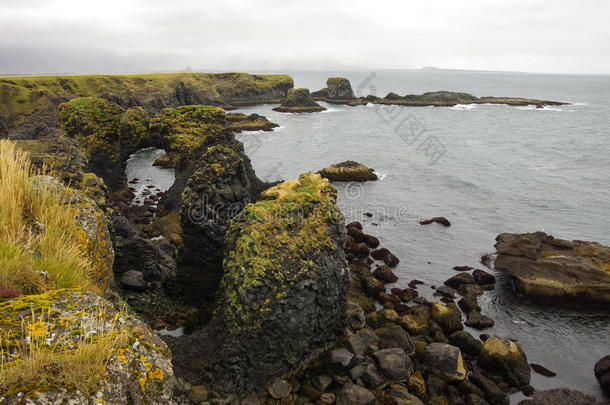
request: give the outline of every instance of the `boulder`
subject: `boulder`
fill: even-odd
[[[466,370],[461,353],[459,348],[445,343],[431,343],[426,348],[424,356],[425,367],[429,370],[430,373],[437,375],[447,381],[463,381],[466,377]]]
[[[336,204],[336,191],[327,180],[309,172],[300,176],[298,180],[286,181],[263,192],[260,201],[246,206],[242,212],[231,220],[227,228],[223,275],[216,308],[209,325],[189,335],[168,339],[180,374],[188,378],[199,378],[220,393],[258,392],[272,378],[299,367],[301,362],[326,345],[342,338],[347,326],[347,291],[349,287],[349,274],[345,266],[344,246],[346,233],[343,218]]]
[[[461,313],[455,304],[451,303],[445,305],[441,303],[435,302],[432,306],[430,311],[431,319],[437,323],[442,328],[445,333],[449,334],[463,329],[461,317]]]
[[[368,168],[364,165],[354,161],[347,161],[335,164],[323,169],[318,172],[321,176],[330,180],[330,181],[345,182],[364,182],[377,180],[378,178],[373,169]]]
[[[414,345],[412,340],[408,334],[403,328],[397,325],[394,325],[384,329],[378,333],[379,341],[379,348],[383,349],[390,348],[400,348],[404,350],[408,355],[414,355]]]
[[[371,251],[371,256],[376,260],[382,260],[387,266],[392,267],[396,267],[399,263],[399,259],[386,248],[382,248]]]
[[[374,270],[373,275],[379,279],[387,283],[392,283],[397,282],[398,278],[387,265],[382,265],[380,266],[376,266],[378,267]]]
[[[407,380],[413,371],[413,366],[412,362],[403,349],[399,348],[391,348],[387,349],[379,350],[372,354],[382,372],[389,378],[393,380]]]
[[[475,284],[475,281],[473,277],[470,273],[462,272],[450,278],[444,282],[444,284],[455,289],[458,289],[461,285],[468,284]]]
[[[477,339],[469,333],[465,331],[457,331],[449,336],[449,340],[450,344],[459,348],[461,352],[469,355],[474,357],[478,357],[480,355],[483,345],[480,340]]]
[[[558,388],[544,391],[538,391],[534,393],[531,399],[527,399],[519,402],[519,405],[595,405],[599,404],[593,396],[574,390],[566,388]]]
[[[126,313],[117,311],[111,303],[93,293],[79,290],[62,289],[49,291],[39,295],[27,295],[8,300],[3,300],[0,309],[2,328],[10,337],[9,349],[1,351],[0,360],[3,365],[3,385],[12,380],[7,376],[14,375],[13,368],[38,367],[40,374],[31,380],[14,380],[15,386],[9,386],[8,394],[4,396],[6,403],[21,403],[26,396],[31,404],[52,404],[61,398],[60,402],[73,404],[104,403],[120,404],[133,403],[167,404],[172,402],[175,380],[171,362],[171,354],[166,345],[145,323]],[[32,360],[25,350],[26,345],[35,345],[38,355]],[[24,318],[23,313],[33,315]],[[79,390],[73,388],[77,383]]]
[[[479,311],[473,310],[469,312],[466,320],[464,323],[466,326],[469,326],[479,330],[482,330],[488,328],[493,327],[495,323],[491,318],[487,316],[482,314]]]
[[[525,354],[518,343],[495,336],[491,336],[484,342],[479,361],[479,365],[490,373],[497,375],[505,379],[509,383],[517,387],[529,384],[530,380],[530,368]]]
[[[601,387],[605,392],[610,394],[610,354],[601,359],[595,364],[594,368],[594,372],[597,379]]]
[[[129,270],[122,274],[120,281],[123,286],[127,289],[138,292],[142,292],[147,289],[147,285],[141,272],[136,270]]]
[[[480,312],[481,308],[478,303],[477,296],[473,294],[467,294],[458,301],[458,306],[467,314],[468,314],[473,311],[477,311]]]
[[[357,385],[351,384],[345,384],[339,393],[337,397],[337,405],[375,405],[377,402],[375,397],[370,391],[363,387]]]
[[[485,271],[480,269],[477,269],[473,271],[473,277],[476,283],[480,285],[489,285],[494,284],[496,280],[494,276],[491,274]]]
[[[472,372],[469,376],[469,380],[484,393],[489,403],[495,405],[509,405],[510,401],[508,395],[501,390],[494,382],[487,378],[482,374],[478,372]]]
[[[349,79],[338,77],[329,77],[326,83],[327,87],[327,98],[331,100],[352,100],[356,98],[351,86]]]
[[[280,112],[309,113],[323,111],[327,109],[314,102],[307,88],[297,88],[295,89],[289,89],[286,100],[278,107],[272,109]]]
[[[516,289],[525,294],[561,302],[568,300],[583,303],[610,303],[610,247],[598,243],[577,240],[569,241],[555,238],[543,232],[521,234],[500,234],[496,239],[496,250],[498,255],[494,263],[495,268],[506,272],[514,277]]]

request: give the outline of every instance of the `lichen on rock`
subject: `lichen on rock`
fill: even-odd
[[[0,302],[0,332],[2,343],[0,390],[6,404],[24,403],[41,404],[55,403],[59,400],[63,403],[102,403],[169,404],[173,393],[174,379],[170,353],[164,342],[141,321],[121,311],[117,311],[111,304],[94,293],[73,289],[51,290],[41,295],[29,295]]]
[[[343,219],[336,205],[336,190],[327,181],[316,174],[302,174],[299,179],[284,182],[262,193],[260,201],[247,205],[241,213],[232,220],[227,228],[223,278],[220,286],[218,303],[210,325],[202,330],[170,344],[183,374],[207,378],[217,390],[226,392],[257,391],[264,389],[266,381],[296,367],[318,349],[342,336],[347,325],[346,314],[346,298],[349,285],[349,275],[345,268],[343,246],[345,238]]]

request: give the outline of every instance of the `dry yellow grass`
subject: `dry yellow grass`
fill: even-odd
[[[27,340],[21,340],[18,349],[19,359],[9,362],[0,362],[0,394],[10,396],[22,392],[50,389],[56,387],[79,390],[86,395],[93,395],[100,387],[100,383],[105,377],[107,363],[118,347],[126,346],[128,340],[127,334],[118,324],[118,319],[126,315],[124,311],[116,313],[110,321],[112,332],[100,335],[94,334],[89,336],[86,330],[81,331],[80,339],[69,347],[62,344],[48,344],[45,340],[50,334],[50,326],[54,325],[49,314],[43,314],[36,317],[32,310],[32,317],[21,325],[23,336],[27,336]],[[102,313],[98,313],[92,321],[90,330],[102,330],[108,327],[109,320]],[[3,335],[1,341],[6,342],[10,340]],[[0,348],[1,355],[6,348]]]
[[[39,293],[50,289],[81,287],[85,289],[97,291],[95,284],[89,276],[89,272],[92,267],[84,253],[77,234],[78,228],[73,210],[62,203],[56,191],[41,182],[35,182],[33,176],[37,174],[30,164],[25,153],[16,149],[12,141],[0,140],[0,290],[14,287],[22,294]]]

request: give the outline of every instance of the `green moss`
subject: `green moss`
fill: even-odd
[[[167,108],[151,121],[151,129],[157,142],[164,146],[173,164],[179,167],[185,161],[197,159],[204,145],[215,143],[221,140],[225,129],[224,110],[218,107],[194,105],[174,108]]]
[[[244,73],[224,73],[218,74],[196,73],[158,73],[156,74],[51,76],[38,76],[0,77],[0,114],[6,118],[9,127],[20,125],[36,113],[54,110],[59,101],[86,96],[120,99],[146,105],[155,101],[159,101],[167,105],[175,101],[174,95],[178,86],[182,86],[204,103],[223,104],[260,99],[268,100],[277,91],[279,99],[294,83],[288,75],[251,75]]]
[[[316,265],[312,259],[318,254],[331,253],[335,247],[327,228],[327,224],[341,215],[336,206],[336,191],[327,180],[316,174],[307,173],[294,180],[284,182],[263,192],[259,202],[247,205],[239,216],[233,219],[227,230],[227,251],[224,262],[224,274],[220,290],[225,292],[218,307],[235,329],[259,328],[271,307],[289,295],[291,289],[296,288],[300,279],[308,276],[309,272],[316,271]],[[253,300],[249,297],[262,295],[268,298]]]

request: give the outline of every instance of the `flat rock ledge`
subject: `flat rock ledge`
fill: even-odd
[[[610,304],[610,247],[594,242],[576,240],[570,241],[555,238],[543,232],[515,234],[504,233],[497,236],[495,245],[498,256],[495,262],[495,268],[514,276],[516,289],[525,294],[564,302],[568,300],[588,304]]]
[[[318,172],[321,176],[331,181],[344,182],[362,182],[378,180],[378,178],[373,169],[354,161],[347,161],[335,164],[323,169]]]

